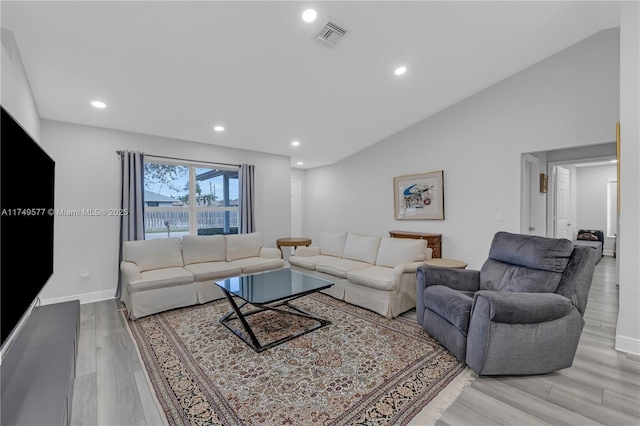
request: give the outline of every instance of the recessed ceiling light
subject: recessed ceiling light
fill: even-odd
[[[105,108],[106,106],[106,104],[100,101],[95,101],[91,102],[91,105],[97,108]]]
[[[302,15],[302,18],[304,21],[309,23],[315,21],[317,14],[315,10],[311,9],[308,9],[304,11]]]
[[[297,146],[300,145],[300,142],[298,141],[294,141],[290,144],[293,146]]]
[[[302,165],[305,163],[301,162],[297,162],[297,165]]]
[[[619,161],[616,159],[609,161],[612,163],[616,163]]]
[[[222,126],[218,126],[220,125],[216,126],[215,125],[214,130],[220,132],[224,130],[224,127]]]
[[[398,68],[394,71],[395,75],[400,75],[404,74],[407,70],[408,69],[404,66],[402,66]]]

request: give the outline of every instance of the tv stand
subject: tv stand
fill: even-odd
[[[79,300],[69,302],[35,307],[1,364],[1,424],[12,425],[69,425],[71,420],[71,407],[73,395],[79,326]]]

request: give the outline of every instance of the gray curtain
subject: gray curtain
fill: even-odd
[[[254,204],[255,196],[254,173],[255,165],[241,164],[239,170],[239,233],[250,233],[255,231]]]
[[[124,241],[138,240],[144,240],[144,193],[143,188],[144,166],[144,154],[139,152],[125,151],[119,151],[121,167],[121,195],[120,208],[128,210],[128,215],[120,215],[120,236],[118,270],[118,284],[116,293],[116,297],[120,297],[122,292],[122,274],[120,271],[120,264],[122,261],[122,250]]]

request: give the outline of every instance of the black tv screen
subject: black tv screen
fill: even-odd
[[[2,346],[23,317],[53,273],[54,194],[54,161],[4,108],[1,108],[0,126],[0,260],[0,323]]]

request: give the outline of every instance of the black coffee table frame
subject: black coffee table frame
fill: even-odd
[[[332,283],[324,287],[318,288],[265,303],[251,303],[245,300],[239,305],[234,301],[234,296],[243,299],[238,296],[221,287],[233,310],[225,315],[218,321],[226,327],[258,353],[313,331],[330,324],[330,321],[314,315],[288,303],[296,299],[319,291],[332,285]],[[278,312],[282,314],[297,316],[312,319],[318,322],[318,324],[298,331],[288,336],[265,344],[261,344],[247,321],[247,317],[268,310]],[[240,320],[246,334],[231,324],[234,319]],[[258,308],[243,313],[242,309],[247,303]],[[294,311],[279,309],[281,306],[285,306]]]

